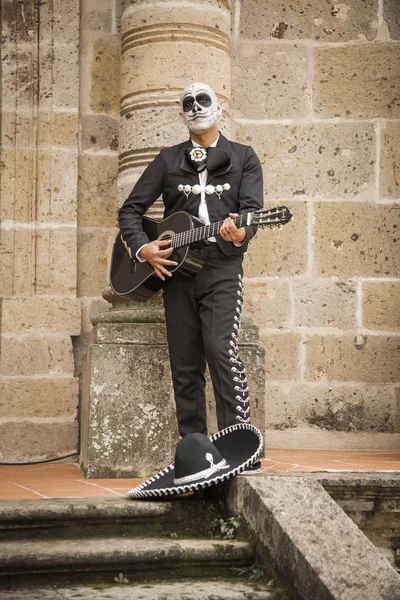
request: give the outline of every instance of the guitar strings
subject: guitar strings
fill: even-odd
[[[194,242],[213,237],[218,234],[224,222],[223,220],[212,224],[199,227],[172,235],[171,240],[171,247],[176,248],[189,245]],[[241,227],[247,223],[248,213],[244,213],[233,219],[236,226]],[[276,207],[263,212],[271,216],[280,212],[282,207]],[[249,213],[252,215],[257,213],[259,211],[255,211],[255,213]],[[279,221],[279,215],[275,220]],[[272,220],[270,224],[274,224]]]
[[[172,247],[175,248],[188,245],[194,242],[214,236],[218,233],[224,222],[223,220],[212,224],[196,228],[175,234],[172,236],[171,241]],[[241,227],[247,222],[247,214],[242,214],[235,218],[234,221],[235,225]]]

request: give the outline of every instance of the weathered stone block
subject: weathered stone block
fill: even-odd
[[[77,152],[65,152],[49,151],[40,149],[37,154],[36,195],[37,193],[36,208],[36,220],[39,222],[49,222],[70,223],[76,221],[77,209],[77,189],[78,167],[78,157]]]
[[[400,122],[392,121],[385,121],[383,130],[381,135],[380,162],[380,195],[386,198],[400,198]]]
[[[304,125],[261,125],[237,124],[236,131],[237,141],[253,146],[263,164],[264,180],[264,189],[269,200],[277,198],[284,200],[293,196],[308,196],[328,198],[340,198],[375,199],[375,135],[373,123],[319,123],[312,126]]]
[[[140,323],[134,322],[132,323],[98,323],[94,330],[93,341],[97,344],[107,343],[109,344],[146,345],[152,345],[161,344],[165,345],[166,341],[166,330],[165,325],[155,322],[146,322]]]
[[[39,99],[42,110],[46,109],[50,112],[53,108],[76,109],[79,104],[79,68],[78,64],[79,58],[78,45],[53,43],[47,46],[43,44],[41,47],[39,68],[40,74],[40,80]]]
[[[315,48],[315,73],[313,93],[316,114],[322,117],[345,117],[358,118],[381,117],[394,118],[400,116],[400,80],[399,76],[400,46],[389,43],[345,46],[341,47]]]
[[[73,147],[76,148],[78,144],[78,137],[79,123],[78,114],[58,112],[46,113],[41,112],[37,122],[38,124],[38,146],[44,145]]]
[[[118,130],[120,121],[112,116],[107,115],[87,114],[80,119],[81,127],[81,142],[83,150],[106,150],[117,151],[119,146],[118,141],[119,134]]]
[[[3,161],[4,173],[1,184],[2,195],[4,199],[1,212],[3,219],[26,223],[33,221],[50,222],[70,222],[76,219],[77,156],[75,153],[43,149],[37,151],[23,148],[19,149],[4,148],[3,153]]]
[[[375,22],[378,8],[376,0],[349,0],[345,3],[340,4],[324,3],[319,0],[298,0],[289,4],[276,0],[261,3],[257,0],[246,0],[241,2],[240,21],[240,32],[245,38],[256,39],[276,38],[281,39],[306,39],[310,38],[329,42],[355,40],[359,38],[373,40],[376,36],[376,27]]]
[[[72,43],[79,44],[79,27],[80,5],[79,0],[53,0],[51,2],[40,4],[40,39],[41,43],[49,43],[53,40],[59,43],[67,44]]]
[[[0,375],[13,376],[28,375],[36,375],[52,373],[65,373],[69,374],[73,373],[74,368],[71,338],[68,336],[40,336],[34,335],[23,337],[9,335],[1,337],[2,351],[0,365]]]
[[[110,77],[110,73],[118,74],[120,70],[120,41],[113,36],[97,38],[99,39],[93,39],[91,73],[91,81],[89,93],[90,99],[90,109],[98,113],[119,113],[119,85],[116,85],[114,77]]]
[[[230,511],[243,517],[249,530],[255,535],[259,546],[274,569],[290,585],[294,596],[304,600],[315,598],[322,600],[338,599],[355,600],[367,599],[382,600],[396,599],[400,585],[400,577],[395,570],[317,481],[304,477],[288,477],[276,475],[266,475],[262,477],[235,477],[228,482],[224,498]]]
[[[112,245],[118,230],[107,229],[91,228],[89,229],[80,229],[78,236],[78,296],[101,296],[102,292],[108,283],[108,261],[107,257],[111,255]]]
[[[245,314],[250,316],[257,325],[261,327],[281,327],[287,325],[291,316],[290,288],[287,282],[273,281],[262,282],[245,280],[244,307]]]
[[[377,384],[381,383],[386,384],[400,381],[400,363],[399,359],[400,345],[400,338],[392,336],[362,335],[344,335],[342,336],[315,336],[309,337],[306,343],[306,378],[313,380],[325,378],[329,381],[354,381]]]
[[[363,282],[363,325],[368,328],[373,329],[379,329],[389,331],[400,329],[400,282]]]
[[[38,6],[34,2],[24,3],[24,5],[18,5],[18,2],[14,0],[8,0],[2,4],[2,37],[4,43],[9,42],[20,43],[33,41],[38,19]]]
[[[383,19],[387,22],[390,34],[391,39],[396,40],[400,40],[400,5],[397,0],[383,0]]]
[[[23,50],[12,44],[5,44],[2,49],[2,109],[13,111],[17,105],[19,110],[24,109],[31,110],[34,101],[35,95],[38,91],[37,86],[37,75],[35,71],[37,68],[37,63],[33,56],[33,48],[25,45]]]
[[[89,350],[84,399],[82,425],[82,461],[87,477],[146,476],[164,467],[173,460],[173,451],[179,439],[177,429],[167,347],[160,345],[152,346],[104,344],[91,346]]]
[[[11,461],[19,461],[36,458],[51,458],[71,453],[78,450],[78,426],[77,421],[64,420],[66,422],[43,422],[39,423],[28,420],[24,422],[14,421],[11,420],[0,423],[0,455],[2,460]]]
[[[34,292],[35,270],[35,232],[30,229],[22,229],[6,228],[2,226],[0,238],[0,287],[2,295],[8,296],[17,295],[26,295],[31,296]]]
[[[113,6],[111,0],[86,0],[82,5],[82,13],[81,17],[83,28],[94,32],[105,33],[111,33],[112,25],[112,14]]]
[[[249,43],[241,43],[234,46],[232,57],[232,107],[236,116],[258,119],[296,118],[303,117],[309,113],[310,108],[307,88],[308,66],[308,51],[306,46],[283,46],[278,43],[274,46]]]
[[[325,276],[352,277],[356,276],[375,277],[396,276],[400,274],[400,264],[398,248],[399,240],[400,211],[397,206],[387,205],[378,205],[371,203],[339,202],[341,203],[323,202],[315,205],[315,222],[314,231],[319,233],[314,238],[315,267],[316,273]]]
[[[118,162],[117,155],[113,156],[108,156],[92,154],[81,154],[79,161],[79,189],[78,220],[80,227],[113,227],[117,225],[118,219],[118,209],[116,203],[116,180],[118,172]]]
[[[395,391],[392,387],[367,386],[351,384],[330,387],[326,384],[316,385],[304,383],[286,384],[266,384],[266,429],[286,430],[306,426],[334,432],[398,432],[397,403]]]
[[[8,147],[14,148],[25,145],[29,145],[30,137],[32,131],[33,121],[32,115],[26,115],[8,110],[3,110],[0,114],[2,135],[2,152],[9,149]]]
[[[293,213],[294,221],[284,225],[282,229],[276,228],[259,229],[256,236],[250,241],[249,248],[245,255],[244,269],[247,277],[300,275],[307,270],[307,207],[306,202],[298,202],[285,202]]]
[[[260,333],[260,340],[265,350],[265,374],[267,380],[290,380],[299,378],[300,369],[299,361],[300,359],[300,348],[301,338],[299,334],[293,333],[285,333],[273,334],[268,332],[268,330],[262,330]],[[272,401],[267,391],[266,398],[266,407]]]
[[[39,8],[40,20],[40,27],[39,31],[40,41],[43,44],[50,44],[53,40],[58,43],[64,44],[79,43],[79,0],[52,0],[52,2],[41,3]]]
[[[35,234],[36,240],[36,285],[35,289],[37,294],[56,295],[64,294],[69,295],[76,293],[77,263],[77,232],[76,227],[72,226],[64,227],[60,226],[49,229],[38,229]]]
[[[38,3],[32,0],[26,1],[22,4],[15,0],[7,0],[2,7],[2,13],[3,37],[4,41],[20,43],[27,42],[33,42],[38,35],[40,42],[49,42],[55,38],[59,43],[79,42],[79,0],[54,0],[50,3]],[[40,33],[36,30],[40,21]]]
[[[26,417],[53,418],[70,417],[76,414],[78,403],[79,382],[77,378],[70,377],[50,378],[33,378],[25,377],[20,379],[14,378],[0,378],[0,411],[3,418],[21,418]]]
[[[30,149],[24,148],[18,149],[6,147],[2,149],[2,175],[0,184],[2,200],[0,212],[2,220],[12,220],[18,222],[28,223],[35,218],[34,209],[36,196],[35,192],[36,162],[37,157],[35,151]]]
[[[295,325],[305,327],[334,327],[344,329],[350,329],[356,327],[357,293],[357,287],[353,282],[338,280],[330,280],[312,279],[312,280],[293,281],[294,308],[295,310]]]
[[[32,296],[23,298],[19,297],[13,297],[11,298],[3,297],[0,301],[1,310],[0,329],[2,333],[26,333],[39,332],[46,333],[47,331],[52,333],[63,332],[72,335],[79,335],[81,328],[81,308],[79,299],[65,298],[53,298]]]
[[[1,115],[1,121],[3,144],[4,147],[11,146],[14,150],[14,147],[22,151],[21,146],[30,146],[34,128],[36,128],[37,142],[37,146],[51,146],[56,147],[60,146],[73,147],[77,147],[78,123],[78,114],[55,112],[48,113],[42,112],[37,116],[32,114],[28,115],[19,113],[3,111]]]

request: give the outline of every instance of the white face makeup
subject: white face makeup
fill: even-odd
[[[212,88],[205,84],[201,83],[193,83],[183,90],[180,98],[181,106],[180,110],[182,118],[189,130],[194,133],[201,133],[207,131],[216,125],[222,112],[222,103],[218,100],[216,95]]]

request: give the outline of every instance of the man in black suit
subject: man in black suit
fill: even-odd
[[[180,144],[164,149],[145,170],[119,212],[119,226],[125,242],[136,260],[150,262],[157,276],[164,280],[163,297],[166,319],[168,343],[179,429],[182,436],[195,432],[207,434],[204,367],[208,363],[214,391],[219,429],[250,421],[246,371],[238,352],[238,337],[243,300],[243,255],[256,231],[255,226],[236,227],[233,219],[239,214],[252,212],[263,207],[262,168],[252,147],[228,141],[218,130],[218,120],[223,107],[213,90],[205,84],[195,82],[183,90],[181,97],[181,116],[190,131],[190,139]],[[178,211],[185,211],[198,218],[205,224],[224,221],[219,234],[208,240],[202,251],[204,267],[193,279],[170,271],[177,263],[171,259],[170,241],[164,240],[150,241],[142,228],[142,216],[161,194],[166,217]]]

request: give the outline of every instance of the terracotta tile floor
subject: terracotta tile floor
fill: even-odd
[[[118,497],[123,496],[131,489],[144,480],[138,479],[86,479],[76,463],[56,463],[22,466],[0,466],[0,499],[66,498],[71,497]],[[352,451],[328,450],[320,451],[310,450],[268,449],[267,454],[268,458],[262,459],[262,471],[269,473],[287,471],[299,472],[360,471],[400,471],[400,451]]]

